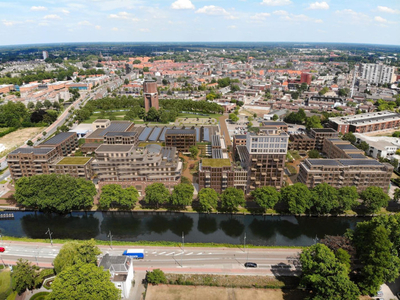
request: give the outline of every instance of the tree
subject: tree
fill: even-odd
[[[59,110],[61,107],[59,102],[58,101],[54,101],[52,104],[52,107],[57,110]]]
[[[323,299],[332,300],[337,299],[358,300],[360,292],[356,285],[349,279],[349,271],[346,266],[340,262],[329,248],[322,244],[317,244],[305,249],[300,255],[300,260],[302,267],[302,271],[301,284],[311,289],[312,290],[314,299]]]
[[[344,212],[342,211],[350,210],[359,205],[360,204],[356,201],[359,197],[359,195],[355,186],[346,186],[339,189],[338,192],[339,211]]]
[[[129,83],[129,79],[126,78],[124,81],[124,85],[128,85]]]
[[[100,249],[96,245],[95,241],[93,239],[85,242],[79,243],[75,241],[65,243],[54,260],[53,262],[56,273],[58,274],[67,268],[74,265],[83,263],[97,265],[97,256],[101,254]]]
[[[313,209],[319,214],[325,214],[329,213],[334,210],[335,210],[339,207],[338,196],[338,190],[326,183],[322,183],[314,187],[312,191],[312,195]]]
[[[305,125],[308,130],[312,128],[323,128],[323,126],[321,124],[321,120],[318,116],[314,115],[314,116],[306,118]]]
[[[301,183],[296,183],[293,185],[282,188],[281,193],[281,201],[285,203],[288,207],[289,212],[293,214],[303,214],[311,208],[312,204],[311,197],[311,193],[307,187],[307,186]]]
[[[51,101],[50,101],[47,99],[46,99],[43,104],[46,109],[49,109],[52,105]]]
[[[199,191],[198,196],[198,198],[201,209],[203,211],[209,212],[217,208],[218,202],[218,194],[214,189],[208,188],[203,188]]]
[[[144,199],[145,203],[149,204],[154,205],[158,208],[160,204],[164,204],[169,198],[170,195],[168,189],[161,183],[154,183],[146,187],[145,192],[146,194]]]
[[[276,114],[274,114],[272,118],[273,121],[275,121],[279,119],[278,115]]]
[[[280,198],[279,194],[275,188],[271,186],[263,186],[265,187],[257,188],[251,192],[251,196],[253,197],[255,202],[262,208],[265,210],[274,208],[277,203],[278,203]]]
[[[23,293],[27,289],[31,290],[36,287],[39,283],[37,280],[39,273],[39,267],[31,264],[28,260],[24,260],[20,258],[17,263],[13,270],[12,276],[15,282],[14,289],[19,294]]]
[[[367,142],[363,141],[361,141],[361,143],[357,145],[358,148],[366,152],[367,152],[369,148],[369,144]]]
[[[128,208],[132,208],[138,200],[139,194],[135,187],[131,187],[124,189],[118,184],[112,184],[108,185],[104,185],[101,190],[101,193],[99,201],[100,206],[107,209],[115,205]]]
[[[27,143],[28,146],[33,146],[33,142],[30,140],[28,140]]]
[[[186,206],[191,205],[193,198],[194,189],[193,185],[189,184],[181,183],[174,187],[174,189],[170,197],[170,201],[172,205],[181,206]]]
[[[190,154],[191,152],[191,156],[194,160],[196,158],[199,152],[199,149],[195,146],[191,146],[189,149]]]
[[[39,101],[37,101],[36,104],[35,109],[37,110],[41,110],[43,108],[43,104]]]
[[[311,158],[319,158],[321,157],[318,150],[314,149],[312,151],[311,149],[308,153],[308,157]]]
[[[325,87],[321,89],[318,94],[321,95],[322,95],[326,94],[329,90],[329,88],[327,87]]]
[[[143,72],[149,72],[149,67],[144,67],[143,70]]]
[[[339,262],[345,266],[348,272],[350,272],[351,268],[351,255],[345,250],[341,248],[340,248],[336,250],[335,255],[335,256]]]
[[[228,187],[221,195],[221,204],[223,208],[227,211],[232,212],[237,211],[239,206],[243,206],[245,203],[244,191],[237,189],[233,187]]]
[[[45,299],[52,300],[64,299],[67,300],[74,300],[105,299],[116,300],[121,299],[120,291],[110,280],[110,275],[109,271],[98,267],[94,264],[85,264],[81,263],[69,267],[64,270],[59,274],[58,274],[51,287],[52,291]]]
[[[17,202],[24,206],[33,208],[48,212],[55,212],[66,213],[75,210],[86,208],[93,206],[93,198],[97,193],[95,186],[92,182],[81,178],[76,178],[69,175],[47,174],[37,175],[27,177],[23,177],[16,181],[15,186],[15,192],[14,196]]]
[[[344,140],[346,140],[353,144],[356,142],[356,138],[354,134],[351,132],[347,132],[349,133],[345,133],[342,138]]]
[[[158,121],[159,117],[160,117],[160,113],[159,112],[155,107],[151,107],[148,111],[146,115],[146,121]]]
[[[153,271],[149,272],[147,272],[146,277],[147,282],[151,284],[155,284],[156,285],[162,283],[167,283],[167,280],[163,271],[159,269],[154,269]]]
[[[35,104],[33,102],[29,102],[27,106],[27,108],[31,110],[35,108]]]
[[[398,202],[400,199],[400,189],[398,188],[397,187],[394,191],[393,201],[394,200]]]
[[[373,213],[378,211],[383,207],[387,207],[390,200],[390,198],[380,187],[372,186],[368,186],[362,193],[361,191],[360,197],[363,201],[363,204],[366,208],[368,212]]]
[[[232,122],[236,123],[239,119],[239,118],[235,113],[231,113],[229,114],[229,118]]]

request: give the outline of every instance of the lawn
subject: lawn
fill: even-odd
[[[180,299],[181,300],[202,300],[200,299],[215,300],[242,299],[262,300],[266,299],[271,300],[300,300],[305,299],[305,294],[300,291],[296,290],[267,289],[245,288],[229,288],[221,287],[199,286],[181,286],[163,285],[153,286],[149,285],[146,294],[146,300],[153,300],[157,299],[170,300]]]
[[[301,159],[303,158],[299,155],[298,151],[291,151],[293,150],[289,151],[289,152],[294,159],[299,160],[297,159]]]
[[[31,297],[30,300],[43,300],[47,297],[45,296],[51,293],[49,292],[40,292],[36,294]]]
[[[230,167],[231,165],[231,163],[229,159],[213,159],[203,158],[202,160],[202,164],[203,166],[218,167],[223,167],[225,166]]]
[[[2,269],[0,273],[0,299],[5,299],[10,295],[12,291],[11,286],[11,274],[10,269]]]
[[[91,158],[92,157],[66,157],[61,160],[61,161],[56,164],[61,165],[83,165],[87,163]]]
[[[219,114],[206,114],[200,115],[185,113],[179,113],[178,116],[178,118],[213,118],[217,119],[222,116]]]

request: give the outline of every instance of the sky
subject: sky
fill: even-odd
[[[280,0],[116,0],[0,0],[0,45],[30,44],[37,43],[100,42],[182,42],[208,41],[217,42],[242,41],[265,42],[332,42],[400,45],[400,0],[325,0],[318,1]]]

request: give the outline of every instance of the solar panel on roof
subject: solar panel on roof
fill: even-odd
[[[150,141],[155,141],[157,140],[160,133],[162,129],[163,128],[160,128],[156,127],[151,134],[148,139]]]
[[[209,128],[205,127],[204,126],[203,131],[204,134],[203,139],[205,141],[210,142],[210,139]]]
[[[164,127],[159,138],[160,141],[165,141],[165,134],[168,128],[166,127]]]
[[[196,132],[196,142],[200,142],[200,128],[198,127],[195,128]]]
[[[340,162],[341,163],[346,166],[353,165],[376,165],[376,166],[381,165],[381,163],[375,160],[371,159],[364,158],[366,159],[347,159],[339,160]]]
[[[56,135],[50,139],[42,143],[42,145],[53,145],[58,144],[62,142],[68,138],[74,135],[76,136],[76,133],[74,132],[63,132]]]
[[[309,162],[313,165],[321,165],[332,166],[336,166],[340,165],[337,160],[329,159],[308,159]]]
[[[146,141],[148,137],[153,129],[149,127],[146,127],[142,132],[140,136],[139,137],[139,141]]]

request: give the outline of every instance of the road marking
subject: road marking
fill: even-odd
[[[173,252],[166,254],[166,256],[169,256],[175,253],[176,252]]]
[[[192,252],[189,253],[185,255],[192,255],[194,253]]]
[[[157,251],[153,252],[151,253],[153,254],[157,254]]]
[[[202,255],[204,253],[201,252],[196,255]]]
[[[159,253],[159,255],[162,255],[166,253],[167,252],[163,252]]]
[[[175,254],[175,256],[178,256],[183,254],[183,252],[178,252],[180,253]]]

